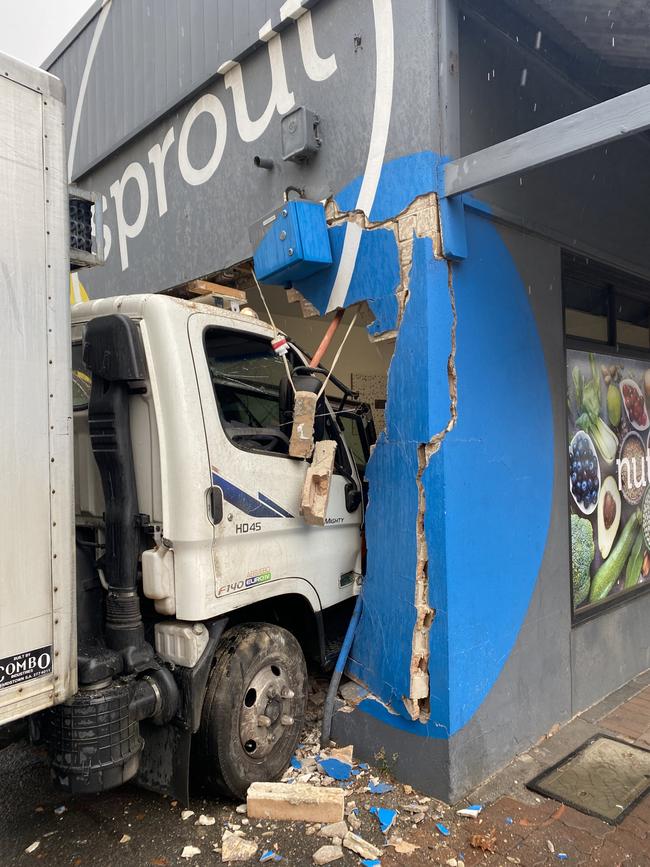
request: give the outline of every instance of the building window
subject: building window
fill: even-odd
[[[572,254],[563,255],[563,282],[567,359],[568,452],[567,466],[570,510],[570,569],[574,620],[584,619],[608,606],[640,594],[650,587],[650,283]]]
[[[618,346],[650,350],[650,282],[578,255],[564,252],[562,262],[565,328],[567,337],[599,343],[614,347]]]

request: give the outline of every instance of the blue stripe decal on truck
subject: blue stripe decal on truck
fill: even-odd
[[[222,489],[224,499],[231,505],[251,517],[264,518],[294,517],[261,493],[258,494],[259,499],[249,494],[212,470],[212,483]]]
[[[262,493],[260,491],[258,495],[261,502],[269,506],[276,511],[283,517],[292,518],[293,516],[282,508],[282,507],[275,503],[269,498]]]

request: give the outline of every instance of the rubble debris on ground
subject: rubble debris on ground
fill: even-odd
[[[392,791],[394,787],[390,784],[385,782],[376,781],[371,779],[368,785],[368,790],[373,794],[384,794]]]
[[[353,745],[349,745],[341,748],[331,748],[329,751],[330,756],[351,765],[353,762]]]
[[[354,807],[347,816],[347,820],[349,825],[353,831],[358,831],[361,827],[361,822],[359,818],[359,811],[357,807]]]
[[[317,764],[328,776],[338,781],[345,781],[349,779],[352,773],[352,767],[350,763],[341,760],[337,758],[326,758],[318,761]]]
[[[348,826],[344,820],[338,822],[327,824],[319,830],[319,836],[332,838],[337,837],[343,838],[348,831]]]
[[[456,815],[466,817],[477,818],[480,813],[482,809],[482,805],[470,805],[470,806],[460,809],[456,811]]]
[[[319,741],[319,726],[308,726],[287,770],[278,784],[254,784],[248,789],[247,814],[252,819],[308,822],[303,831],[305,837],[327,838],[327,842],[317,848],[312,857],[315,864],[327,864],[343,858],[346,848],[359,856],[362,864],[380,864],[382,848],[359,834],[363,826],[360,807],[350,796],[346,806],[344,798],[353,794],[360,798],[361,808],[378,821],[380,831],[384,836],[384,846],[388,844],[400,855],[412,855],[420,846],[403,838],[403,833],[395,833],[397,821],[414,827],[429,815],[439,818],[432,810],[429,797],[415,795],[411,786],[401,787],[378,776],[368,776],[371,767],[365,762],[356,762],[352,745],[322,748]],[[324,689],[311,694],[306,719],[310,722],[318,721],[325,693]],[[324,812],[323,805],[329,805],[333,795],[337,804],[338,816],[334,821]],[[410,799],[405,802],[403,821],[394,799],[409,795]],[[391,806],[380,803],[385,796],[390,796]],[[368,804],[369,794],[380,801]],[[369,826],[369,834],[376,834],[375,826]],[[385,836],[394,832],[389,842]],[[243,804],[238,810],[243,813]]]
[[[399,839],[394,842],[390,841],[389,844],[394,848],[397,853],[401,854],[410,855],[414,853],[417,849],[421,848],[420,846],[401,839]]]
[[[313,854],[312,859],[315,865],[326,865],[331,863],[344,857],[344,851],[340,845],[323,845]]]
[[[252,819],[274,819],[329,822],[337,822],[343,820],[344,810],[344,793],[342,789],[324,789],[304,783],[297,783],[291,786],[281,783],[265,783],[255,782],[249,787],[247,798],[248,816]]]
[[[431,863],[454,867],[465,867],[464,847],[470,864],[518,865],[580,861],[574,846],[574,834],[580,834],[580,842],[590,842],[583,831],[576,831],[561,818],[571,810],[534,798],[527,805],[509,797],[495,803],[478,804],[468,800],[451,807],[413,790],[356,758],[351,745],[321,747],[319,721],[325,693],[325,686],[310,696],[306,714],[306,724],[292,762],[278,785],[294,801],[302,786],[327,798],[335,797],[341,805],[334,822],[326,818],[321,810],[306,821],[274,815],[267,819],[249,815],[246,803],[230,805],[192,798],[194,810],[185,810],[179,801],[162,801],[179,823],[176,832],[181,835],[172,854],[152,853],[146,862],[154,867],[171,867],[171,863],[205,864],[296,864],[346,864],[367,867],[392,864],[407,867]],[[50,835],[62,835],[63,824],[68,835],[78,812],[70,800],[67,813],[54,798],[46,805],[30,802],[28,811],[37,823],[19,849],[34,858],[51,860]],[[122,842],[121,852],[143,851],[144,841],[136,830],[145,817],[130,800],[116,821],[112,845]],[[645,845],[644,821],[633,815],[625,846],[630,846],[639,833],[638,847]],[[327,773],[327,768],[340,768],[339,763],[349,769],[349,778],[338,781]],[[614,849],[606,843],[607,857],[592,863],[613,864]],[[595,827],[599,847],[609,828],[603,824],[602,833]],[[75,846],[87,843],[74,837]],[[37,834],[39,839],[24,849]],[[639,856],[633,863],[646,863]]]
[[[397,811],[386,808],[371,806],[369,812],[378,819],[382,833],[387,834],[394,824],[398,815]]]
[[[249,861],[257,852],[259,846],[255,841],[239,836],[236,832],[227,830],[223,833],[221,848],[222,863]]]
[[[205,827],[215,825],[216,821],[215,817],[210,815],[200,814],[198,819],[194,822],[195,826],[203,826]]]
[[[343,840],[343,846],[359,854],[362,858],[377,859],[381,857],[381,850],[361,837],[352,832],[348,832]]]
[[[496,841],[496,830],[494,828],[486,834],[473,834],[470,838],[470,844],[473,848],[480,849],[484,852],[493,852]]]

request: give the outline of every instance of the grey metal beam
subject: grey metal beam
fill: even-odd
[[[440,140],[438,152],[456,158],[460,153],[460,106],[459,83],[459,13],[458,0],[440,0],[434,6],[436,16],[434,20],[438,35],[438,50],[437,65],[438,71],[439,121],[438,125]]]
[[[640,132],[650,127],[650,84],[562,118],[446,164],[444,168],[444,196],[453,196],[510,176],[530,170]]]

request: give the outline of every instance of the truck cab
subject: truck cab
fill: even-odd
[[[139,728],[148,731],[136,773],[143,784],[179,794],[177,743],[160,729],[172,730],[176,739],[192,735],[212,788],[242,796],[251,780],[275,778],[287,764],[300,733],[307,696],[305,655],[327,666],[339,630],[350,614],[350,601],[359,592],[362,574],[363,464],[368,455],[367,425],[358,407],[345,411],[346,391],[336,405],[324,395],[317,403],[314,438],[337,443],[326,512],[320,525],[309,524],[299,511],[309,460],[289,455],[295,381],[318,380],[301,351],[290,343],[285,360],[273,350],[274,329],[251,315],[166,295],[135,295],[82,303],[72,308],[72,358],[79,665],[79,686],[91,690],[107,679],[136,678],[149,664],[118,638],[126,614],[114,612],[107,642],[98,641],[102,595],[115,587],[115,562],[124,548],[137,548],[136,581],[128,592],[139,597],[145,644],[152,648],[156,664],[172,671],[176,685],[186,679],[194,688],[180,688],[175,710],[154,723],[143,717]],[[123,360],[125,335],[135,356],[124,379],[115,369]],[[110,424],[104,395],[119,384],[125,397],[114,404]],[[159,750],[169,752],[169,773],[160,779]],[[233,689],[233,662],[241,681]],[[118,648],[122,661],[106,659]],[[219,655],[226,642],[230,653]],[[206,711],[206,694],[213,697]]]
[[[72,313],[74,440],[76,525],[99,526],[104,510],[101,481],[92,452],[88,427],[90,379],[82,358],[84,331],[95,317],[118,315],[129,317],[142,337],[147,379],[131,391],[129,406],[138,507],[145,523],[152,528],[152,548],[143,553],[143,594],[153,601],[157,614],[183,621],[203,621],[273,597],[296,595],[316,614],[352,596],[359,584],[346,576],[361,576],[360,543],[363,499],[350,493],[362,491],[358,470],[328,401],[322,401],[326,416],[316,428],[321,437],[337,440],[337,457],[324,527],[308,526],[298,513],[306,462],[288,455],[290,427],[281,418],[281,390],[286,390],[284,361],[271,348],[272,327],[247,315],[163,295],[141,295],[75,304]],[[294,346],[289,353],[290,369],[308,362]]]

